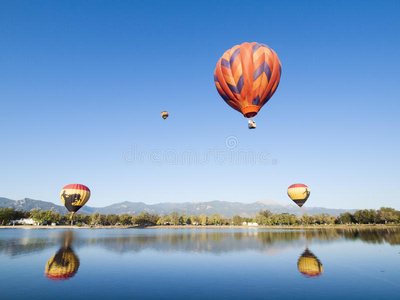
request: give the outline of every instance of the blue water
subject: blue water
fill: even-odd
[[[0,229],[0,299],[241,299],[400,299],[400,230],[286,230],[246,229],[78,229],[72,230],[52,229]],[[47,270],[45,265],[54,266],[58,263],[70,266]],[[299,259],[306,252],[308,258],[301,259],[302,264],[298,267]],[[67,259],[59,259],[68,248]],[[53,259],[58,252],[58,262]]]

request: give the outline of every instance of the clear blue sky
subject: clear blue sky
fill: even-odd
[[[312,189],[307,205],[334,208],[376,208],[388,206],[400,209],[399,183],[400,75],[400,1],[108,1],[0,1],[0,196],[14,199],[31,198],[60,203],[59,194],[62,187],[71,183],[85,183],[93,193],[88,205],[98,207],[124,201],[141,201],[147,203],[221,200],[247,202],[269,199],[282,203],[291,203],[285,191],[292,183],[305,183]],[[282,64],[282,78],[277,92],[256,117],[258,129],[250,131],[243,116],[229,107],[219,96],[214,86],[213,73],[217,61],[224,52],[235,45],[255,41],[267,44],[277,52]],[[239,157],[245,151],[257,159],[255,164],[247,163]],[[183,160],[187,151],[198,156],[202,161]],[[171,116],[164,122],[159,115],[162,110],[168,110]],[[216,158],[218,151],[227,159]]]

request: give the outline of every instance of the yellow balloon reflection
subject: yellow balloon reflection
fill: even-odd
[[[322,264],[319,260],[307,247],[306,249],[300,257],[297,265],[300,272],[307,277],[317,277],[323,274],[323,268]]]
[[[54,281],[61,281],[66,280],[73,277],[77,273],[80,263],[78,258],[74,252],[71,246],[71,242],[73,237],[72,231],[67,231],[63,236],[62,245],[58,252],[50,258],[46,265],[45,269],[45,273],[46,277]]]

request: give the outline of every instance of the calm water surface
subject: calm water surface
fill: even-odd
[[[257,229],[76,229],[72,230],[52,229],[0,229],[0,299],[197,299],[400,299],[400,233],[399,229],[379,230],[279,230]]]

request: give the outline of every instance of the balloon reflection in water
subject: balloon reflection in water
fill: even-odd
[[[298,261],[298,270],[307,277],[317,277],[323,274],[323,268],[322,264],[319,260],[307,247],[306,249],[301,256]]]
[[[50,258],[46,265],[45,269],[45,273],[46,277],[54,281],[61,281],[66,280],[72,277],[77,273],[80,263],[78,258],[71,247],[71,243],[73,236],[72,231],[68,231],[64,234],[63,239],[62,246],[57,253]]]

